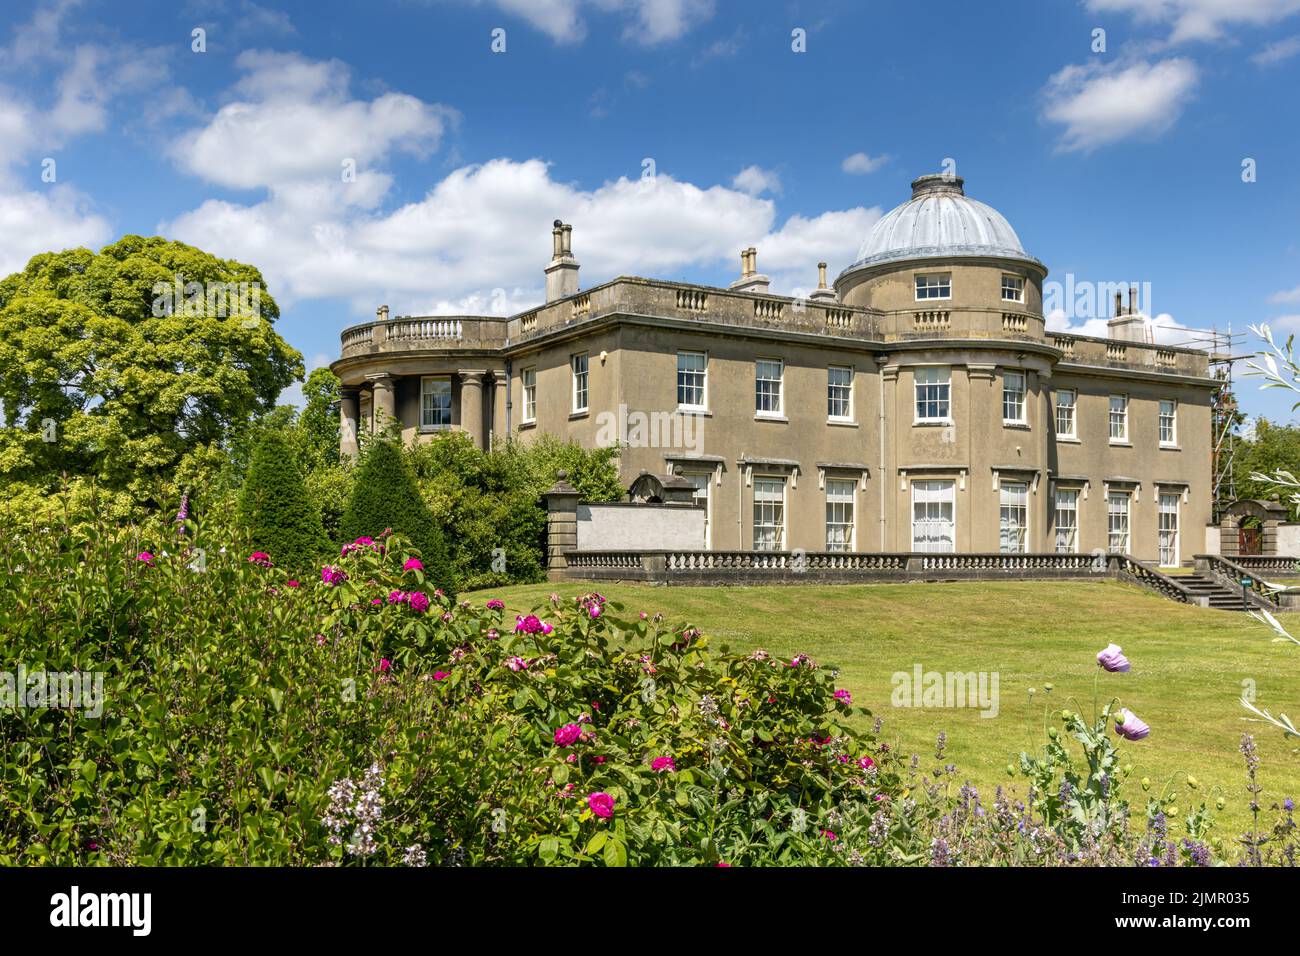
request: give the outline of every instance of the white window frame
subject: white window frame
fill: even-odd
[[[580,414],[588,412],[590,383],[589,374],[589,353],[585,352],[572,354],[570,359],[571,381],[571,413]]]
[[[448,376],[422,376],[420,380],[420,431],[438,431],[451,429],[452,424],[452,382]],[[432,384],[445,385],[446,407],[446,422],[428,421],[428,413],[433,409],[426,404],[431,392],[427,387]]]
[[[1054,406],[1054,418],[1058,438],[1077,439],[1078,417],[1078,390],[1071,388],[1062,388],[1056,390]],[[1062,410],[1068,410],[1068,430],[1062,430]],[[1069,403],[1063,403],[1062,399],[1064,395],[1069,395]]]
[[[1159,401],[1158,412],[1158,431],[1160,446],[1168,448],[1177,447],[1177,418],[1178,402],[1174,399],[1163,399]],[[1169,413],[1164,412],[1167,405],[1169,409]],[[1169,425],[1166,429],[1166,420]]]
[[[827,478],[825,482],[826,509],[826,525],[825,529],[826,547],[827,552],[843,553],[856,551],[856,499],[857,479]],[[833,535],[833,530],[840,532]]]
[[[999,484],[999,553],[1028,553],[1030,511],[1029,504],[1029,484],[1025,481],[1011,481],[1001,480]],[[1017,539],[1013,547],[1008,541],[1014,532]],[[1012,512],[1018,512],[1016,519],[1012,524]]]
[[[527,424],[536,423],[537,405],[537,370],[535,365],[521,369],[520,373],[522,397],[522,422]]]
[[[678,350],[677,356],[676,396],[678,409],[692,411],[706,411],[708,407],[708,351],[692,350]],[[682,401],[683,394],[693,392],[698,390],[701,401],[697,404]],[[683,358],[700,359],[702,368],[683,368]],[[691,377],[691,381],[684,381],[684,377]],[[693,380],[698,375],[698,382]]]
[[[1180,514],[1181,494],[1164,492],[1159,492],[1157,496],[1157,521],[1159,562],[1161,567],[1178,567],[1180,548]],[[1167,522],[1166,518],[1172,514],[1172,522]],[[1172,535],[1172,541],[1165,536]],[[1172,503],[1171,509],[1165,506]]]
[[[755,360],[755,417],[778,418],[784,417],[784,391],[783,386],[784,364],[782,359],[760,357]],[[775,383],[775,391],[768,394],[775,394],[776,402],[776,409],[767,409],[761,408],[760,397],[764,394],[760,389],[761,383]],[[776,378],[764,377],[762,373],[764,366],[776,366]]]
[[[1021,425],[1027,424],[1027,375],[1023,370],[1005,369],[1003,373],[1003,423]],[[1009,398],[1011,402],[1012,414],[1008,414]],[[1018,387],[1012,388],[1012,382],[1018,382]],[[1018,401],[1014,398],[1018,393]]]
[[[934,273],[917,274],[914,279],[914,289],[915,301],[921,302],[951,299],[951,283],[952,277],[950,272]]]
[[[784,551],[787,533],[786,522],[786,493],[787,481],[784,476],[756,476],[752,480],[753,489],[752,530],[754,551]],[[765,532],[771,529],[775,531],[775,540],[769,544],[761,542],[768,537]],[[779,488],[779,497],[775,499],[770,497],[772,488]],[[760,501],[760,492],[765,496]]]
[[[1132,496],[1130,492],[1110,490],[1107,495],[1107,550],[1111,553],[1129,553],[1131,545],[1131,514]],[[1115,506],[1122,503],[1122,509]],[[1122,546],[1116,548],[1117,543]]]
[[[914,424],[951,423],[951,366],[917,366],[913,368],[914,390]],[[927,413],[932,406],[941,414],[932,417],[923,414],[924,409]],[[935,389],[933,395],[927,392],[923,398],[923,389]],[[932,376],[935,381],[928,381]],[[927,380],[922,380],[923,374]]]
[[[1054,493],[1053,506],[1054,549],[1056,553],[1079,553],[1079,512],[1080,492],[1079,488],[1057,488]],[[1062,515],[1069,515],[1071,520],[1067,523],[1062,522]],[[1068,533],[1068,539],[1062,542],[1063,532]]]
[[[1002,293],[1002,301],[1024,304],[1024,294],[1025,278],[1018,276],[1003,274],[1001,287]]]
[[[712,546],[711,536],[712,526],[713,493],[712,488],[715,477],[713,472],[692,472],[682,471],[682,477],[694,486],[693,499],[696,503],[703,501],[705,508],[705,535],[704,546],[706,550],[711,550]]]
[[[855,421],[853,408],[854,386],[854,369],[849,366],[830,365],[827,370],[827,399],[828,421],[837,422],[851,422]],[[833,381],[834,373],[847,373],[847,383],[838,383]],[[835,414],[834,410],[838,401],[842,401],[846,414]],[[842,393],[837,398],[837,392]]]
[[[911,520],[912,550],[927,553],[955,553],[957,549],[957,518],[956,481],[951,479],[927,479],[911,481]],[[918,547],[918,535],[917,504],[940,506],[935,510],[941,513],[943,504],[951,505],[951,516],[949,522],[949,548]],[[928,494],[932,492],[947,492],[947,499],[940,498],[923,502],[917,502],[918,491]],[[928,514],[921,524],[926,525],[935,523],[938,519]],[[930,544],[934,539],[929,535],[925,540]]]
[[[1129,397],[1125,394],[1111,394],[1108,400],[1108,432],[1110,444],[1127,444],[1129,440],[1128,414],[1129,410]],[[1117,430],[1121,433],[1116,435]]]

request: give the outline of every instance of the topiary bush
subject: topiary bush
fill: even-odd
[[[364,451],[340,525],[340,541],[346,548],[361,539],[378,537],[387,530],[404,536],[419,553],[427,577],[434,587],[449,595],[455,594],[456,582],[446,543],[441,529],[421,496],[414,477],[404,459],[401,448],[393,441],[375,439]]]
[[[239,496],[237,508],[240,519],[255,549],[270,556],[271,561],[299,574],[315,565],[331,550],[319,514],[308,494],[304,480],[296,465],[291,447],[279,431],[273,429],[265,432],[256,446],[250,467]]]

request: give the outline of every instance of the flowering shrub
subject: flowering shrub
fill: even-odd
[[[597,592],[549,603],[515,619],[497,599],[454,601],[426,580],[420,555],[399,535],[377,533],[342,552],[318,574],[297,580],[225,529],[184,522],[120,528],[81,516],[49,531],[0,527],[0,626],[12,659],[34,672],[103,672],[103,715],[50,707],[18,707],[0,720],[0,864],[732,865],[1141,863],[1170,860],[1172,804],[1163,793],[1147,830],[1125,829],[1115,787],[1100,784],[1101,764],[1076,775],[1058,754],[1037,769],[1028,805],[997,794],[988,808],[944,760],[941,738],[932,769],[899,758],[877,732],[852,729],[863,711],[836,682],[835,672],[810,658],[716,653],[698,630],[625,610]],[[1084,751],[1110,768],[1108,712],[1096,726],[1067,714],[1067,732],[1099,736]],[[1213,848],[1199,841],[1171,862],[1206,862]],[[1294,854],[1292,828],[1269,838],[1269,852]],[[1080,806],[1091,823],[1072,830]]]

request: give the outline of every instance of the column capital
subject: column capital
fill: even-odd
[[[391,386],[396,377],[392,374],[386,371],[384,372],[372,373],[365,376],[367,382],[375,386],[384,387]]]
[[[486,370],[467,370],[461,369],[456,372],[462,383],[470,385],[481,386],[487,373]]]

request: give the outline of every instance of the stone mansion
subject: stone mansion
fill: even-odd
[[[545,432],[589,446],[620,440],[622,477],[629,486],[645,473],[687,480],[705,511],[708,549],[876,552],[1118,552],[1164,566],[1181,565],[1204,550],[1211,509],[1210,401],[1217,386],[1204,351],[1150,344],[1143,317],[1117,299],[1107,339],[1045,331],[1042,299],[1047,267],[1025,251],[1008,221],[994,209],[965,195],[962,179],[941,173],[913,181],[912,197],[876,222],[855,260],[828,286],[823,262],[817,290],[802,300],[770,294],[752,247],[741,253],[742,275],[726,289],[626,276],[582,290],[568,224],[555,223],[544,305],[514,316],[388,317],[346,329],[334,371],[342,383],[343,454],[356,454],[356,431],[394,422],[408,442],[448,429],[462,430],[482,448],[507,435],[526,442]]]

